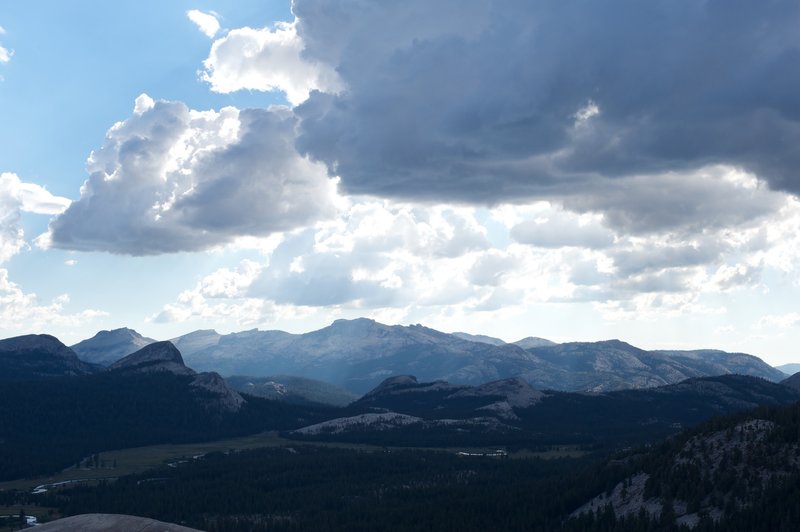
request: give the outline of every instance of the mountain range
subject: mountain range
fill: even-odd
[[[649,388],[583,393],[539,389],[524,374],[475,384],[422,379],[407,374],[391,375],[345,407],[323,407],[313,400],[279,401],[256,397],[247,391],[282,390],[279,381],[251,379],[240,382],[238,393],[216,372],[198,373],[186,365],[179,349],[169,341],[151,343],[105,368],[80,361],[75,353],[52,336],[34,335],[2,340],[0,351],[0,479],[58,469],[92,453],[118,448],[168,442],[194,441],[279,429],[289,438],[416,446],[483,445],[510,445],[519,446],[565,444],[607,447],[652,440],[717,415],[766,404],[785,404],[800,400],[796,375],[779,384],[754,376],[730,375],[686,379],[678,383]],[[390,327],[363,320],[335,323],[332,327],[345,330],[352,341],[336,360],[346,361],[385,345],[394,364],[404,352],[415,362],[439,355],[447,360],[416,365],[425,368],[450,367],[459,376],[459,363],[472,362],[488,349],[505,349],[519,357],[510,357],[514,364],[572,355],[575,372],[589,371],[599,354],[585,354],[573,344],[542,346],[526,351],[516,346],[498,346],[465,340],[422,327]],[[752,357],[712,352],[706,362],[704,353],[679,354],[641,351],[620,342],[604,342],[602,353],[633,353],[641,357],[633,360],[617,355],[639,372],[641,358],[693,360],[699,358],[715,369],[714,357],[747,367]],[[324,329],[308,335],[271,334],[277,338],[300,340],[300,346],[325,346],[330,351],[344,340]],[[320,387],[318,382],[282,379],[296,389]],[[258,340],[262,334],[253,331],[243,336]],[[419,354],[421,341],[428,340],[426,353]],[[215,346],[231,341],[220,335]]]
[[[213,370],[225,375],[269,376],[279,374],[299,376],[328,382],[360,395],[367,392],[387,377],[411,373],[424,381],[443,380],[457,384],[475,385],[510,377],[521,377],[536,388],[569,391],[606,391],[618,389],[651,387],[679,382],[687,378],[737,373],[761,377],[774,381],[782,380],[786,376],[754,356],[709,350],[697,351],[646,351],[617,340],[558,344],[539,338],[527,338],[513,344],[507,344],[498,339],[461,333],[449,334],[419,325],[389,326],[368,319],[336,320],[329,327],[303,334],[254,330],[224,335],[211,331],[198,331],[172,340],[189,364],[201,370]]]
[[[510,344],[491,336],[441,332],[421,325],[389,326],[364,318],[352,320],[339,320],[319,330],[301,334],[278,331],[252,330],[222,335],[212,330],[196,331],[171,340],[190,366],[201,371],[215,371],[226,376],[246,376],[256,380],[281,375],[323,381],[357,395],[366,393],[387,377],[411,373],[425,381],[444,380],[456,384],[478,385],[490,381],[519,376],[536,388],[566,391],[605,391],[666,385],[690,378],[734,373],[756,376],[778,382],[786,376],[752,355],[711,350],[681,351],[647,351],[618,340],[558,344],[542,338],[529,337]],[[106,365],[152,341],[129,329],[102,332],[73,346],[83,361]],[[251,390],[258,394],[258,385]]]

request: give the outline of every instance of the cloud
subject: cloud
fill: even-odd
[[[271,254],[269,266],[248,290],[251,296],[266,298],[279,304],[310,306],[342,305],[357,308],[374,308],[403,306],[416,302],[425,304],[438,299],[451,288],[455,279],[462,293],[458,298],[469,299],[471,291],[462,272],[471,261],[471,255],[491,247],[484,230],[476,220],[472,210],[449,207],[423,208],[377,201],[355,202],[340,212],[339,218],[287,237]],[[447,263],[451,269],[442,268]]]
[[[800,314],[795,312],[778,315],[767,315],[762,317],[757,324],[758,328],[769,328],[773,327],[785,329],[800,325]]]
[[[4,262],[19,252],[25,244],[23,230],[20,218],[20,202],[17,189],[19,182],[18,178],[13,174],[3,173],[0,177],[0,263]]]
[[[563,205],[572,211],[602,213],[604,225],[625,234],[641,234],[668,231],[689,235],[730,227],[744,225],[779,211],[788,201],[787,196],[761,185],[755,176],[728,166],[711,166],[688,172],[619,178],[609,182],[588,184],[583,188],[562,197]]]
[[[14,52],[2,46],[0,42],[0,63],[8,63],[14,54]],[[0,36],[5,35],[7,31],[0,25]]]
[[[246,297],[245,291],[259,274],[262,266],[250,260],[243,260],[236,269],[222,268],[202,278],[193,288],[180,293],[175,303],[165,305],[161,312],[150,319],[157,323],[183,322],[194,319],[230,320],[241,326],[247,326],[271,320],[278,314],[278,307],[263,300]]]
[[[291,104],[296,105],[306,100],[313,89],[334,92],[340,88],[340,81],[334,70],[326,65],[308,60],[303,54],[304,42],[297,36],[295,23],[279,23],[273,28],[255,29],[247,27],[233,30],[213,43],[209,56],[204,62],[205,70],[201,77],[210,84],[212,92],[229,93],[241,90],[283,91]]]
[[[539,220],[526,220],[512,227],[511,236],[518,242],[549,248],[572,246],[596,249],[606,248],[614,243],[614,233],[603,226],[602,217],[594,216],[579,217],[574,215],[562,214],[560,216]]]
[[[203,34],[212,39],[220,29],[220,25],[215,13],[205,13],[198,10],[195,9],[187,11],[187,16],[200,30]]]
[[[65,294],[55,298],[49,303],[41,305],[36,294],[26,293],[17,285],[9,280],[7,269],[0,268],[0,330],[11,331],[18,333],[22,330],[30,332],[39,332],[53,326],[80,326],[95,318],[108,315],[104,312],[90,309],[74,313],[66,312],[65,307],[69,302],[69,297]]]
[[[789,268],[786,273],[800,282],[800,260],[796,260],[800,222],[800,202],[790,201],[777,212],[731,226],[713,227],[689,240],[680,232],[620,235],[594,246],[595,215],[576,215],[544,201],[530,206],[505,205],[488,212],[483,209],[439,205],[423,207],[384,200],[350,199],[342,204],[336,217],[284,234],[263,249],[265,259],[214,272],[165,308],[161,320],[183,321],[214,314],[243,324],[263,323],[271,317],[310,313],[323,308],[328,312],[391,317],[394,321],[475,312],[518,312],[542,303],[592,303],[606,319],[656,319],[684,314],[718,314],[725,311],[725,293],[761,288],[766,269]],[[549,241],[520,243],[509,237],[524,220],[544,220],[579,236],[583,227],[589,236],[571,239],[569,246],[551,246]],[[495,221],[505,219],[501,229]]]
[[[19,286],[10,280],[8,268],[0,268],[0,330],[17,332],[21,330],[37,332],[47,326],[58,325],[77,326],[106,313],[90,309],[75,313],[66,312],[65,307],[69,302],[69,297],[65,294],[56,297],[49,303],[41,304],[36,294],[23,291]],[[27,247],[22,222],[21,213],[26,212],[37,214],[55,214],[64,210],[70,201],[53,195],[42,187],[34,184],[23,182],[16,174],[5,172],[0,174],[0,264],[4,263]]]
[[[0,265],[19,252],[26,244],[21,219],[21,212],[27,212],[41,214],[56,214],[62,212],[71,203],[67,199],[55,196],[39,185],[24,182],[15,174],[3,171],[0,175]]]
[[[20,209],[24,212],[39,214],[58,215],[68,208],[71,203],[69,199],[53,195],[43,187],[37,184],[20,182],[18,186],[18,195],[20,202]]]
[[[89,177],[81,189],[81,197],[50,223],[49,235],[42,242],[62,249],[108,251],[114,253],[141,255],[200,250],[231,242],[240,236],[262,236],[303,226],[333,214],[336,191],[336,182],[328,178],[323,167],[297,154],[293,146],[296,118],[284,108],[238,110],[230,107],[215,111],[192,111],[180,102],[154,101],[145,94],[137,98],[134,115],[110,128],[102,149],[92,152],[87,163]]]
[[[626,176],[649,180],[655,195],[668,172],[681,174],[719,164],[745,169],[777,190],[799,193],[800,100],[796,97],[800,68],[796,35],[800,5],[788,0],[764,4],[721,0],[640,3],[634,6],[620,0],[601,5],[589,0],[568,3],[516,1],[497,3],[462,1],[385,3],[343,0],[334,7],[319,0],[298,0],[293,3],[298,37],[304,45],[302,59],[336,70],[344,87],[334,95],[322,88],[296,109],[300,122],[299,150],[327,164],[332,174],[339,175],[345,192],[415,200],[458,201],[482,204],[576,195],[587,189],[602,199],[607,186],[612,197],[625,188],[615,181]],[[668,212],[658,211],[659,195],[648,198],[657,207],[646,223],[674,223]]]
[[[214,91],[282,90],[296,107],[195,112],[178,102],[156,102],[144,95],[137,100],[133,117],[111,128],[104,147],[93,154],[81,198],[52,224],[49,238],[57,247],[143,254],[204,249],[244,236],[257,237],[303,227],[333,215],[335,178],[343,192],[422,203],[495,205],[501,202],[521,204],[544,200],[573,214],[517,220],[510,237],[533,246],[607,248],[629,236],[668,235],[673,239],[735,227],[749,227],[785,207],[787,196],[763,186],[764,180],[778,187],[775,176],[763,169],[795,156],[792,148],[783,159],[774,153],[793,131],[792,97],[776,98],[792,80],[782,73],[770,87],[746,81],[794,62],[789,43],[794,28],[781,17],[800,13],[792,3],[778,2],[773,11],[715,0],[692,6],[684,2],[639,5],[622,19],[586,0],[573,4],[509,2],[501,6],[479,1],[376,3],[344,0],[333,7],[317,0],[298,0],[292,5],[297,19],[268,28],[237,28],[213,43],[203,75]],[[782,137],[765,148],[760,135],[774,134],[779,115]],[[775,22],[774,33],[749,31],[757,21]],[[717,66],[713,77],[696,63],[698,54]],[[459,254],[459,246],[479,245],[480,234],[473,243],[450,241],[456,248],[439,252]],[[399,216],[394,233],[403,235],[405,221]],[[760,134],[745,146],[740,136]],[[382,245],[375,239],[365,239],[360,245]],[[766,38],[771,46],[752,52]]]
[[[192,288],[181,293],[175,302],[165,306],[156,321],[183,321],[212,314],[234,319],[244,324],[250,311],[249,323],[259,323],[265,316],[307,314],[317,308],[357,309],[361,312],[385,312],[392,308],[401,313],[408,306],[433,306],[479,299],[484,293],[476,294],[467,279],[471,264],[491,246],[472,209],[450,207],[420,208],[408,205],[372,200],[343,205],[336,219],[320,222],[306,229],[284,234],[282,239],[267,252],[264,262],[243,261],[235,268],[223,268],[205,277]]]
[[[468,278],[471,284],[482,286],[499,286],[505,281],[508,274],[518,269],[520,262],[519,257],[509,253],[498,250],[492,250],[478,257],[470,268]]]
[[[669,268],[683,268],[711,264],[721,257],[723,250],[717,242],[711,241],[697,246],[678,243],[670,245],[654,242],[646,247],[635,247],[613,251],[609,256],[613,261],[618,275],[625,276],[635,275],[655,270],[661,270]]]

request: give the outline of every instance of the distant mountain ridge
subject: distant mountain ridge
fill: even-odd
[[[787,375],[793,375],[800,372],[800,363],[791,363],[777,366],[775,368],[781,371]]]
[[[263,331],[257,329],[222,335],[213,330],[198,330],[171,340],[188,364],[200,371],[216,371],[225,376],[248,376],[253,383],[252,391],[277,397],[286,396],[277,385],[257,391],[255,380],[278,374],[324,382],[358,395],[365,393],[389,376],[413,373],[424,381],[445,380],[454,384],[475,385],[511,377],[520,377],[536,388],[569,391],[603,391],[661,386],[689,378],[736,373],[761,377],[777,382],[786,376],[752,355],[711,350],[678,351],[672,350],[647,351],[618,340],[558,343],[537,337],[528,337],[513,343],[489,336],[464,333],[444,333],[421,325],[391,326],[362,318],[353,320],[337,320],[327,327],[303,334],[295,334],[277,330]],[[106,331],[130,346],[129,338],[151,341],[129,329]],[[100,334],[75,346],[117,346],[115,342],[99,342]],[[108,363],[115,355],[97,352],[95,359]]]
[[[247,375],[257,377],[279,374],[298,376],[328,382],[357,394],[364,394],[389,376],[412,373],[425,381],[445,380],[452,383],[474,385],[511,377],[521,377],[537,389],[552,389],[568,391],[605,391],[619,389],[652,387],[679,382],[688,378],[738,373],[761,377],[777,382],[785,376],[756,357],[710,350],[690,351],[646,351],[617,340],[558,344],[533,336],[509,345],[493,337],[463,333],[448,334],[419,325],[390,326],[362,318],[353,320],[338,320],[323,329],[302,334],[253,330],[224,335],[211,331],[197,331],[173,340],[189,364],[199,369],[219,371],[222,375]]]
[[[676,383],[691,378],[731,374],[740,374],[764,378],[774,382],[782,380],[785,376],[758,358],[750,355],[712,350],[680,351],[646,351],[619,340],[608,340],[597,342],[574,342],[534,348],[527,350],[557,369],[549,375],[561,383],[551,388],[564,390],[597,392],[633,388],[647,388]],[[538,369],[522,375],[534,385],[548,378],[546,370]]]

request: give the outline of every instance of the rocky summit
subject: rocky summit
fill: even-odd
[[[104,366],[108,366],[128,355],[133,353],[146,346],[155,342],[155,340],[143,336],[133,329],[125,328],[99,331],[94,337],[82,341],[70,347],[78,356],[83,361]]]
[[[186,366],[178,349],[169,340],[150,344],[116,362],[109,367],[109,371],[156,372],[169,372],[178,375],[193,375],[197,373]]]

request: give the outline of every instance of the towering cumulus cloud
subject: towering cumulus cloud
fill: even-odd
[[[81,197],[51,223],[49,235],[54,246],[82,250],[100,250],[137,255],[204,249],[227,242],[236,236],[269,234],[307,224],[331,212],[335,183],[327,177],[324,167],[301,156],[294,149],[295,116],[285,108],[238,110],[234,108],[203,112],[190,110],[180,102],[155,102],[145,94],[137,99],[133,116],[109,129],[104,147],[92,153],[88,162],[89,178],[81,189]]]

